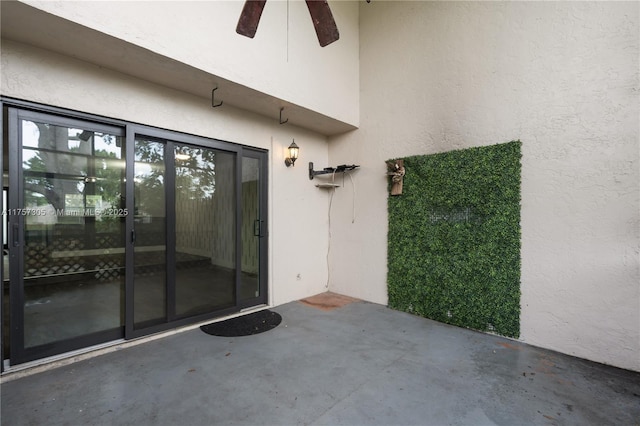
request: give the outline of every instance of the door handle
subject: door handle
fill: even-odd
[[[136,235],[135,230],[132,230],[131,233],[131,243],[134,244],[135,244],[136,240]]]
[[[257,219],[255,220],[254,221],[254,227],[253,232],[254,236],[261,238],[264,237],[263,229],[263,225],[264,221],[262,220]]]
[[[12,241],[13,247],[17,247],[20,245],[19,230],[19,225],[14,223],[12,226]]]

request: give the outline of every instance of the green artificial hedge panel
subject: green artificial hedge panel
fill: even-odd
[[[405,175],[402,195],[389,197],[388,266],[388,289],[389,307],[455,325],[517,338],[519,334],[520,298],[520,212],[521,141],[514,141],[504,144],[466,149],[431,155],[404,158]]]

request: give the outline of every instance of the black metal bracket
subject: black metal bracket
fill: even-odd
[[[309,162],[309,179],[312,180],[315,176],[320,175],[329,174],[342,173],[353,170],[359,167],[359,165],[340,165],[336,167],[327,167],[322,170],[316,171],[315,172],[313,162]]]
[[[280,109],[280,113],[279,124],[282,124],[280,125],[287,123],[289,121],[287,117],[287,119],[283,121],[282,118],[282,113],[284,109],[284,107],[281,107]]]
[[[213,89],[212,90],[212,99],[211,104],[213,108],[220,107],[223,103],[223,101],[220,101],[220,102],[216,104],[215,101],[215,91],[219,89],[218,88],[217,86]]]

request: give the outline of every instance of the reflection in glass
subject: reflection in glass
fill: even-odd
[[[21,121],[23,178],[24,252],[24,344],[25,348],[82,336],[123,326],[124,255],[124,231],[126,211],[124,207],[124,140],[118,136],[27,121]]]
[[[235,304],[235,264],[236,260],[235,227],[236,220],[235,155],[206,148],[175,145],[175,174],[176,266],[176,315],[181,316],[192,316]]]
[[[134,328],[141,328],[166,321],[166,304],[167,299],[166,288],[166,225],[164,143],[140,138],[135,138],[134,193],[134,226],[136,238],[134,249]]]

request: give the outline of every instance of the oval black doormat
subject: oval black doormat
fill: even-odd
[[[281,322],[282,318],[278,313],[267,310],[263,310],[257,312],[206,325],[200,326],[201,330],[210,335],[226,337],[246,336],[261,333],[272,329],[278,326]]]

